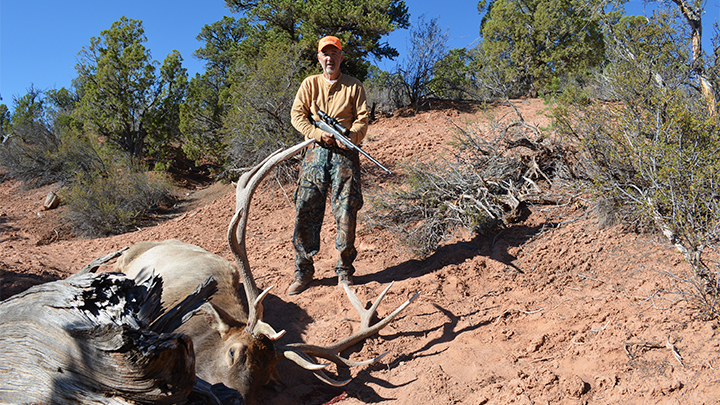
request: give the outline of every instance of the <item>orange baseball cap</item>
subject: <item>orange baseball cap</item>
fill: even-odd
[[[333,36],[326,36],[319,40],[318,45],[318,52],[320,52],[324,47],[328,45],[332,45],[339,49],[340,50],[342,50],[341,44],[339,39],[337,37]]]

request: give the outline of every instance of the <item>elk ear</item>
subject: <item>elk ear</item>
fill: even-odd
[[[204,303],[201,307],[205,318],[213,329],[215,329],[220,335],[223,339],[227,333],[230,329],[230,327],[224,320],[218,311],[209,303]]]

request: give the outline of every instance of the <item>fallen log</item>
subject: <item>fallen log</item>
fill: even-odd
[[[164,332],[178,326],[200,307],[216,289],[216,281],[210,278],[182,303],[168,311],[163,311],[160,300],[163,281],[158,277],[152,277],[144,283],[137,284],[123,274],[82,272],[67,279],[35,286],[0,303],[0,403],[91,404],[124,404],[135,403],[174,404],[187,402],[196,383],[193,344],[189,336]],[[195,394],[209,396],[208,403],[218,403],[201,383]]]

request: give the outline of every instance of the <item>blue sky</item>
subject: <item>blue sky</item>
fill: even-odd
[[[151,52],[152,58],[160,62],[175,49],[179,51],[190,76],[203,70],[203,65],[191,55],[203,45],[195,39],[204,25],[212,23],[231,13],[225,6],[224,0],[193,1],[189,0],[65,0],[0,0],[0,101],[13,109],[13,96],[23,96],[31,84],[41,90],[69,87],[76,73],[77,54],[90,43],[90,38],[99,36],[101,31],[107,29],[122,16],[142,21],[147,39],[146,46]],[[459,48],[473,44],[478,40],[480,19],[477,9],[477,0],[444,1],[430,0],[405,0],[411,14],[411,22],[416,23],[419,16],[424,15],[426,21],[438,17],[440,28],[447,28],[449,36],[448,48]],[[709,0],[706,7],[704,36],[708,39],[711,33],[710,25],[718,20],[720,13],[720,0]],[[407,46],[407,30],[397,30],[386,39],[401,53],[400,61]],[[634,1],[633,14],[643,14],[643,4],[639,1]],[[383,62],[380,67],[389,71],[396,62]]]

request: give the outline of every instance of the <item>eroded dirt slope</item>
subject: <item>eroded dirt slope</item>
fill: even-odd
[[[710,404],[720,399],[718,322],[695,321],[687,304],[668,292],[676,289],[662,272],[687,270],[680,256],[660,239],[624,233],[618,227],[601,228],[587,202],[579,198],[560,206],[533,206],[527,219],[498,233],[484,236],[461,235],[445,243],[435,254],[421,261],[407,254],[389,233],[359,232],[356,294],[369,302],[390,282],[396,282],[379,310],[382,316],[420,290],[421,295],[400,317],[378,335],[347,353],[356,360],[388,352],[379,364],[340,372],[354,381],[342,388],[329,387],[293,364],[281,361],[280,371],[288,387],[280,393],[262,392],[261,404],[510,404]],[[233,186],[219,184],[190,193],[197,207],[159,225],[118,236],[88,240],[67,240],[56,221],[62,209],[42,212],[42,202],[52,187],[24,191],[13,181],[0,182],[0,297],[5,298],[34,284],[71,275],[93,259],[138,241],[175,238],[198,245],[231,259],[224,237],[234,206]],[[293,253],[291,242],[294,210],[287,196],[293,192],[269,180],[256,195],[247,229],[249,258],[260,289],[274,284],[274,294],[266,300],[266,321],[288,331],[282,343],[301,340],[324,345],[348,335],[359,323],[352,307],[337,286],[332,269],[335,259],[333,220],[328,211],[317,261],[317,279],[305,293],[291,297],[284,294],[291,281]],[[463,107],[381,119],[372,125],[364,149],[393,169],[397,160],[442,153],[447,147],[456,125],[486,121],[488,111]],[[514,101],[529,124],[547,125],[539,99]],[[363,158],[365,177],[385,186],[398,178],[382,174]],[[508,106],[492,106],[490,110],[498,118],[511,111]]]

